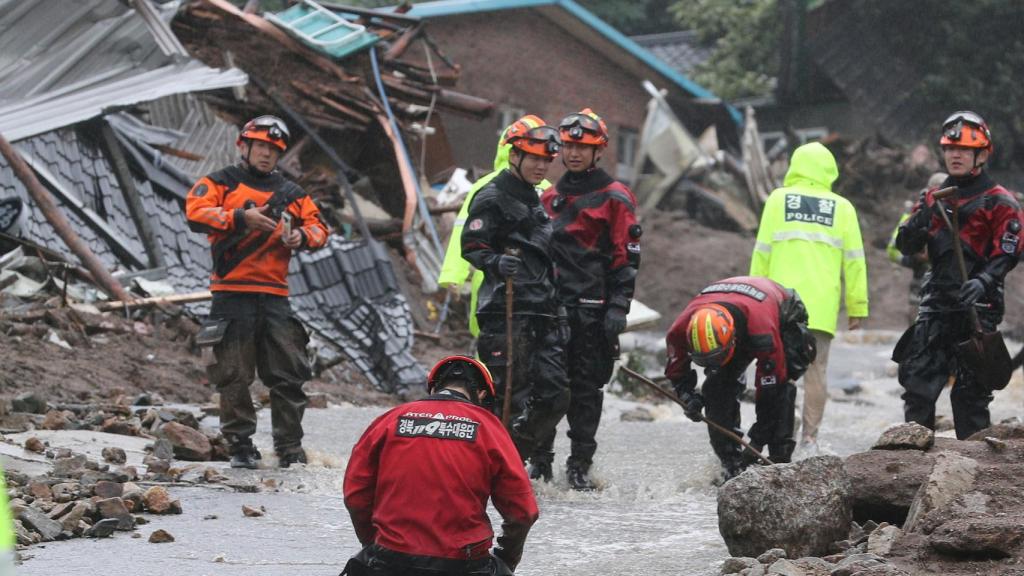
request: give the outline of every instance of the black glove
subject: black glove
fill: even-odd
[[[625,330],[627,322],[626,317],[627,314],[625,310],[616,306],[612,306],[607,309],[604,320],[604,328],[606,336],[610,340],[614,339]]]
[[[985,293],[987,288],[985,282],[979,278],[972,278],[962,284],[959,295],[960,303],[965,306],[972,306]]]
[[[695,422],[701,422],[704,405],[703,397],[701,393],[694,391],[688,391],[684,390],[678,396],[683,405],[684,413],[688,418]]]
[[[505,277],[514,276],[518,270],[521,263],[521,259],[515,256],[507,255],[501,255],[497,257],[496,267],[500,275]]]

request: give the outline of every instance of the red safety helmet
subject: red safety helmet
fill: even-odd
[[[940,139],[940,146],[950,145],[978,149],[986,149],[991,153],[993,146],[991,135],[987,124],[981,116],[971,111],[958,111],[949,116],[942,124],[942,135]]]
[[[564,117],[559,126],[560,136],[563,142],[576,142],[582,144],[603,147],[609,143],[609,137],[607,127],[603,119],[589,108],[585,108],[579,112]]]
[[[441,384],[450,379],[458,379],[466,381],[471,387],[470,398],[473,402],[477,402],[477,396],[476,392],[482,390],[486,392],[489,398],[493,398],[496,394],[492,376],[484,364],[473,358],[461,355],[453,355],[442,359],[434,365],[427,377],[427,392],[431,395]]]
[[[290,138],[290,133],[285,123],[280,118],[270,115],[263,115],[250,120],[244,125],[238,137],[239,144],[244,140],[260,140],[274,145],[279,148],[282,153],[286,151]]]
[[[551,127],[546,125],[543,119],[535,115],[528,115],[521,118],[508,127],[502,143],[511,145],[515,148],[523,152],[547,158],[553,158],[557,156],[561,148],[561,142],[558,131]]]
[[[688,339],[688,348],[693,362],[702,367],[718,368],[728,363],[734,354],[736,344],[734,319],[731,314],[724,306],[717,304],[710,304],[698,308],[691,317],[687,327]]]

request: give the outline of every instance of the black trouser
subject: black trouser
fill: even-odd
[[[375,544],[371,544],[363,549],[346,564],[341,576],[510,576],[514,573],[501,561],[493,556],[475,560],[461,560],[404,554],[390,550]]]
[[[555,317],[523,315],[513,317],[513,365],[511,433],[521,456],[524,460],[536,451],[538,445],[565,414],[569,403],[569,391],[565,365],[564,340]],[[495,409],[500,418],[505,392],[506,370],[506,335],[504,318],[487,315],[478,315],[480,330],[478,341],[478,355],[492,373],[497,393]]]
[[[270,390],[272,429],[275,451],[283,453],[300,448],[303,435],[301,423],[307,402],[302,386],[312,375],[305,348],[308,341],[307,333],[299,320],[293,315],[287,297],[262,294],[215,292],[210,313],[210,321],[222,320],[228,322],[222,338],[213,348],[215,363],[207,367],[208,378],[220,394],[221,430],[234,452],[252,445],[250,438],[256,431],[257,416],[249,388],[256,374]]]
[[[994,399],[992,393],[979,382],[975,373],[957,354],[956,344],[969,338],[971,330],[967,314],[963,312],[940,314],[923,312],[901,338],[893,353],[893,360],[899,363],[898,378],[903,391],[905,422],[916,422],[931,429],[935,428],[935,404],[950,376],[955,374],[955,383],[950,395],[957,439],[963,439],[990,425],[989,403]],[[1000,315],[978,314],[985,331],[994,330],[1001,319]]]
[[[756,421],[749,431],[751,443],[758,446],[768,446],[771,459],[777,463],[789,462],[795,445],[793,437],[795,414],[796,387],[791,381],[768,386],[763,386],[756,394]],[[740,399],[746,386],[745,368],[750,363],[741,359],[738,363],[734,358],[734,368],[709,375],[702,387],[702,392],[705,402],[705,414],[708,419],[742,436],[740,405]],[[742,468],[743,447],[737,442],[708,425],[709,437],[713,449],[725,468],[731,470]]]
[[[569,407],[566,415],[569,425],[568,436],[571,442],[571,450],[567,462],[567,467],[589,470],[597,448],[596,435],[600,421],[603,403],[603,388],[611,377],[614,364],[613,349],[604,332],[604,309],[572,307],[568,309],[570,336],[566,349],[570,397]],[[553,426],[532,456],[530,461],[552,463],[554,455],[553,448],[556,432]]]

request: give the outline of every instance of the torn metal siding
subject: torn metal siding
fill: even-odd
[[[237,161],[238,155],[235,145],[239,131],[237,127],[220,119],[207,104],[191,94],[176,94],[155,100],[145,105],[149,115],[149,123],[155,126],[176,129],[182,136],[170,143],[171,147],[201,156],[201,160],[196,161],[168,155],[164,155],[164,161],[196,179]]]

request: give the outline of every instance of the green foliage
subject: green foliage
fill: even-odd
[[[674,0],[577,0],[578,3],[624,34],[632,36],[637,35],[671,31],[678,28],[669,16],[668,9]]]
[[[776,0],[680,0],[670,7],[670,11],[682,28],[695,30],[703,43],[715,46],[711,58],[696,69],[692,79],[726,100],[763,95],[770,92],[779,68],[778,60],[779,42],[782,26]]]

